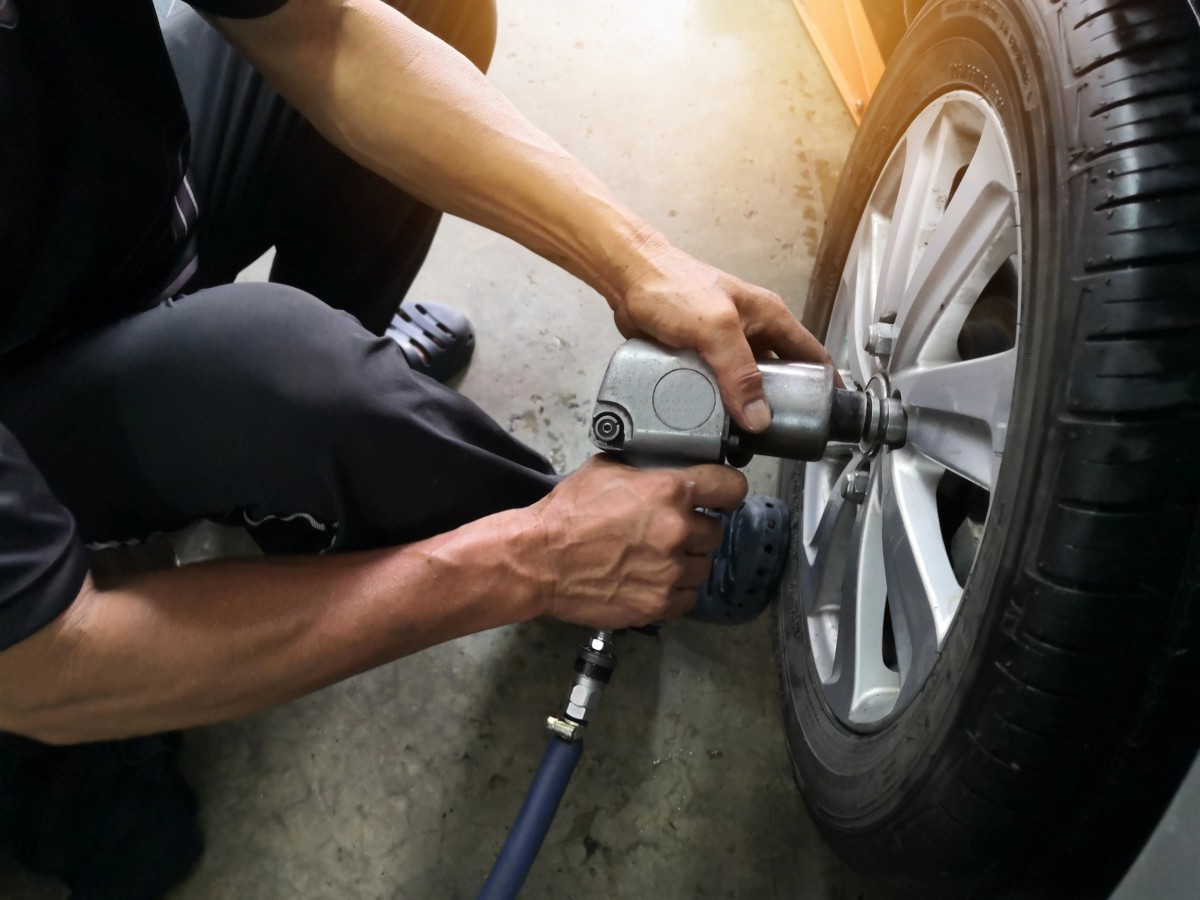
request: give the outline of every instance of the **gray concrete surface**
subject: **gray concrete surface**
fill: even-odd
[[[263,715],[193,732],[183,762],[201,800],[209,852],[176,898],[471,898],[485,876],[544,747],[542,721],[561,704],[582,630],[548,621],[474,636],[389,665]],[[491,77],[521,109],[595,169],[624,199],[686,250],[778,292],[800,310],[826,210],[853,128],[789,0],[501,0],[500,40]],[[882,898],[888,895],[844,869],[819,840],[791,782],[775,693],[768,621],[725,631],[685,622],[668,628],[658,640],[628,635],[619,645],[620,665],[575,780],[524,895],[529,898]],[[460,389],[566,471],[589,455],[584,418],[609,354],[619,339],[603,301],[569,277],[505,239],[453,219],[444,224],[414,294],[458,305],[471,313],[480,337],[476,358]],[[0,863],[0,897],[58,898],[58,888],[19,872],[7,858]],[[237,542],[211,529],[198,529],[182,539],[190,556]],[[755,490],[774,490],[774,465],[753,468]]]

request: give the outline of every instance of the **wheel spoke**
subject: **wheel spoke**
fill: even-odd
[[[849,460],[830,458],[805,465],[804,476],[805,507],[801,521],[800,596],[801,607],[806,618],[812,655],[821,681],[828,681],[832,674],[841,612],[841,582],[850,546],[849,541],[858,507],[843,497],[841,483],[844,472],[857,468],[861,461],[862,453],[855,453]]]
[[[808,564],[802,568],[802,586],[806,614],[812,614],[823,609],[835,608],[840,604],[839,585],[831,583],[831,579],[839,582],[846,556],[847,540],[852,530],[857,509],[855,504],[846,501],[842,494],[841,483],[843,474],[858,467],[863,455],[856,451],[850,459],[840,466],[835,459],[807,464],[805,474],[805,492],[813,491],[815,495],[826,497],[819,517],[806,517],[803,523],[804,533],[802,544]],[[832,479],[828,472],[833,468]]]
[[[924,356],[951,360],[957,335],[972,305],[1003,262],[1016,254],[1018,247],[1015,200],[1015,179],[1000,127],[989,121],[984,127],[973,156],[940,222],[936,226],[907,286],[897,316],[898,336],[891,360],[892,370],[908,367]]]
[[[854,334],[853,311],[855,307],[854,286],[857,280],[854,268],[849,266],[839,287],[826,339],[826,345],[830,350],[834,362],[846,384],[855,383],[865,384],[866,373],[864,352]]]
[[[869,498],[855,524],[849,543],[850,549],[841,580],[841,610],[832,680],[829,685],[828,695],[836,710],[850,722],[867,723],[887,714],[893,706],[900,687],[900,676],[885,665],[883,658],[883,620],[888,588],[883,573],[876,563],[883,551],[882,522],[878,477],[873,477]]]
[[[913,672],[920,678],[931,668],[938,649],[953,619],[962,591],[951,565],[942,537],[936,499],[939,472],[911,451],[903,449],[886,454],[882,482],[883,523],[882,528],[883,557],[888,595],[901,670],[906,679]]]
[[[831,321],[829,345],[835,349],[844,346],[844,355],[835,353],[835,359],[845,379],[847,372],[854,383],[865,385],[871,376],[871,363],[863,345],[870,321],[868,309],[873,308],[873,299],[870,293],[871,278],[869,269],[870,237],[864,234],[866,227],[864,223],[852,248],[835,303],[838,314],[836,323]],[[838,330],[834,333],[835,323]]]
[[[948,364],[913,368],[893,377],[891,386],[899,391],[909,415],[907,443],[932,460],[991,492],[1003,457],[1016,369],[1017,352],[1014,348],[997,354]]]
[[[940,107],[929,107],[914,120],[904,138],[903,155],[902,173],[894,200],[890,227],[880,266],[879,293],[883,301],[880,313],[895,313],[910,279],[918,248],[918,238],[929,217],[929,208],[936,198],[935,177],[941,167],[945,148]],[[887,176],[886,172],[881,181],[881,188]]]

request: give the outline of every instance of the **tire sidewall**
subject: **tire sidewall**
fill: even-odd
[[[956,619],[931,675],[906,711],[873,735],[851,732],[838,722],[826,704],[810,653],[799,593],[800,528],[795,528],[779,609],[779,661],[785,720],[795,773],[811,809],[826,832],[856,833],[894,825],[898,816],[913,815],[915,796],[965,750],[948,745],[955,728],[988,693],[988,643],[999,627],[1004,601],[1028,542],[1042,473],[1054,450],[1046,445],[1045,417],[1058,392],[1050,380],[1058,335],[1070,317],[1059,299],[1060,259],[1066,215],[1056,189],[1063,175],[1057,150],[1065,140],[1061,99],[1054,85],[1055,56],[1042,15],[1018,1],[944,0],[927,5],[898,49],[854,142],[823,238],[806,308],[805,324],[823,339],[844,265],[866,203],[886,161],[912,119],[940,95],[956,89],[971,90],[989,100],[1005,127],[1017,169],[1022,229],[1022,303],[1015,392],[1003,466],[993,497],[987,528]],[[795,514],[802,503],[803,466],[787,465],[781,481]]]

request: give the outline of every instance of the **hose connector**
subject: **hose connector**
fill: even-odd
[[[559,719],[552,717],[548,722],[548,728],[555,734],[568,740],[576,740],[579,729],[570,727],[569,723],[581,725],[589,721],[600,704],[604,690],[611,678],[616,662],[613,650],[612,631],[596,631],[580,649],[575,665],[575,676],[567,700],[563,717]]]

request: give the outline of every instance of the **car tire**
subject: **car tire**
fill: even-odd
[[[884,546],[884,660],[898,684],[874,712],[859,699],[843,705],[831,687],[852,620],[827,624],[850,608],[854,565],[820,575],[843,595],[819,623],[805,495],[813,506],[814,464],[784,464],[780,483],[793,511],[792,544],[778,603],[777,665],[787,741],[799,790],[827,841],[854,866],[925,895],[1100,897],[1115,884],[1157,819],[1200,747],[1200,160],[1200,21],[1187,0],[934,0],[922,9],[890,61],[843,169],[814,269],[804,323],[837,354],[857,353],[868,336],[862,322],[839,325],[839,298],[877,289],[876,314],[891,302],[869,259],[848,289],[848,263],[877,219],[884,234],[897,219],[878,216],[875,199],[888,194],[894,155],[927,111],[958,101],[998,121],[1012,162],[1018,251],[1009,289],[1020,298],[1009,327],[1015,354],[998,466],[987,494],[951,621],[939,629],[917,678],[917,649],[901,650],[902,600],[891,538],[863,548]],[[845,458],[871,472],[872,493],[846,521],[862,523],[872,502],[886,530],[887,468],[906,456],[925,461],[919,437],[944,418],[911,411],[907,448],[852,448]],[[926,209],[926,239],[949,216],[959,189],[952,183]]]

